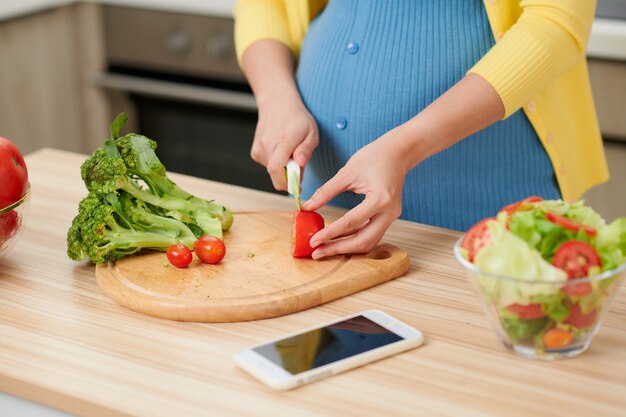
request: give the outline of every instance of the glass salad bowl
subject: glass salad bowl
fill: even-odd
[[[506,348],[520,355],[535,359],[550,360],[577,356],[588,348],[594,335],[598,330],[612,300],[626,276],[626,264],[593,276],[564,280],[546,280],[539,276],[534,281],[498,275],[482,271],[463,256],[461,245],[462,238],[455,243],[454,252],[457,259],[465,269],[470,282],[478,295],[489,322]]]
[[[0,259],[12,249],[19,238],[24,227],[30,203],[30,186],[26,193],[17,201],[9,206],[0,209]]]

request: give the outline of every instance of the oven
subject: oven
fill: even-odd
[[[103,6],[106,70],[96,76],[94,82],[106,90],[112,116],[124,110],[130,117],[127,131],[136,131],[158,142],[157,154],[169,170],[218,181],[273,192],[271,181],[264,168],[250,159],[250,149],[257,121],[257,110],[254,98],[237,63],[234,47],[233,20],[229,18],[205,16],[111,6]]]

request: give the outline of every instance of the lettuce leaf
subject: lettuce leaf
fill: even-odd
[[[622,217],[615,220],[608,226],[598,230],[595,245],[601,257],[603,264],[603,270],[610,270],[618,267],[626,261],[626,217]]]
[[[548,318],[528,319],[523,319],[515,316],[503,309],[499,317],[502,327],[513,343],[517,343],[521,340],[525,340],[532,339],[543,331],[548,322]]]
[[[512,233],[508,232],[503,224],[497,221],[489,221],[487,225],[491,238],[492,243],[478,252],[475,257],[474,264],[482,271],[507,277],[517,278],[518,280],[497,279],[486,275],[477,276],[477,282],[486,297],[498,300],[499,305],[506,306],[514,303],[528,305],[532,297],[556,295],[561,287],[554,284],[563,282],[568,278],[566,273],[548,263],[536,249],[530,246],[521,238]],[[523,281],[544,281],[541,283],[524,283]]]

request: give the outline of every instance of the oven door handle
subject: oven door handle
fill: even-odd
[[[99,73],[93,79],[93,84],[100,87],[127,92],[135,93],[157,97],[166,98],[230,108],[245,111],[256,112],[257,108],[254,96],[250,93],[226,90],[222,89],[200,86],[196,86],[173,82],[149,79],[140,77],[120,74],[106,73]]]

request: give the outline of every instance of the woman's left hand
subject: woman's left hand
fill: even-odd
[[[402,211],[402,190],[408,169],[404,164],[401,145],[405,138],[401,137],[400,129],[396,128],[359,150],[335,176],[317,190],[308,201],[302,205],[302,209],[310,211],[317,210],[339,194],[348,190],[365,196],[363,202],[349,211],[343,216],[314,235],[310,241],[312,247],[320,246],[312,253],[313,260],[337,254],[358,253],[366,253],[372,250],[380,241],[390,224],[399,217]]]

